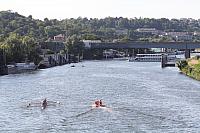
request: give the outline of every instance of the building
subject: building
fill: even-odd
[[[115,31],[117,35],[127,35],[128,33],[128,29],[116,29]]]
[[[175,39],[177,40],[175,41],[191,41],[193,37],[193,36],[189,34],[191,33],[185,32],[167,32],[165,35],[169,36]]]
[[[101,43],[101,40],[83,40],[83,42],[85,46],[85,48],[90,48],[91,47],[91,43]]]
[[[179,41],[191,41],[192,40],[192,36],[190,35],[183,35],[179,36],[176,36],[176,40]]]
[[[176,38],[176,36],[183,36],[188,35],[188,32],[169,32],[165,33],[166,36],[170,36],[171,37]]]
[[[195,36],[200,36],[200,32],[195,31],[193,34]]]
[[[54,36],[54,41],[63,42],[65,41],[65,36],[62,34],[58,34],[60,35]]]
[[[135,31],[143,33],[149,33],[157,35],[159,35],[160,32],[161,34],[161,31],[160,31],[155,28],[139,28]]]
[[[111,42],[116,43],[121,42],[121,39],[113,39],[113,41]]]

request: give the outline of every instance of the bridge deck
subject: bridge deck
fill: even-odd
[[[132,48],[166,48],[183,49],[193,49],[200,48],[200,43],[190,42],[161,42],[157,43],[149,42],[130,42],[126,43],[90,43],[92,49],[113,49],[122,48],[126,49],[127,47],[127,49]]]

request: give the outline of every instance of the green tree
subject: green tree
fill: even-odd
[[[84,45],[82,41],[80,41],[80,40],[75,34],[74,36],[68,37],[66,43],[66,50],[67,50],[69,54],[77,55],[82,53],[84,48]]]
[[[24,52],[25,54],[24,48],[22,44],[22,40],[20,36],[14,33],[13,33],[5,40],[4,44],[7,49],[6,48],[7,55],[6,53],[7,57],[7,61],[10,62],[14,61],[15,62],[20,62],[24,60],[25,59],[25,55]]]

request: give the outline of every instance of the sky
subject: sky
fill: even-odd
[[[44,18],[55,19],[76,18],[80,17],[95,18],[104,18],[109,16],[112,17],[123,17],[132,18],[136,17],[149,18],[168,18],[170,19],[175,18],[179,19],[180,18],[189,18],[200,19],[200,0],[0,0],[0,11],[10,10],[13,12],[17,12],[22,15],[26,16],[31,15],[36,19],[39,19],[43,20]]]

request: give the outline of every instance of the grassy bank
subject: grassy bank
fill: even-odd
[[[182,60],[177,63],[178,68],[182,71],[181,72],[185,74],[190,77],[200,81],[200,56],[197,56],[186,60]]]

